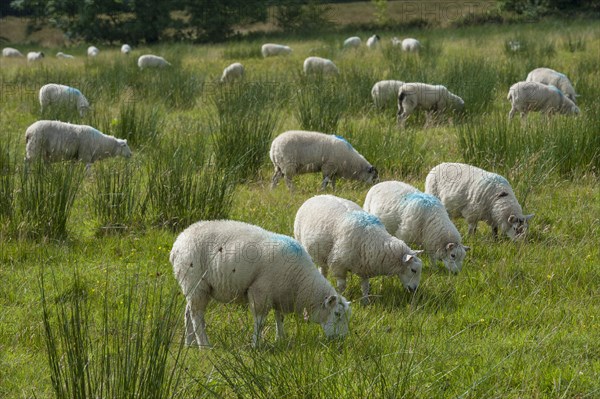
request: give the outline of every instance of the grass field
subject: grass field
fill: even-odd
[[[459,398],[595,398],[600,396],[600,195],[598,180],[600,169],[600,75],[597,70],[600,29],[596,21],[549,20],[534,24],[395,32],[383,37],[384,47],[375,51],[342,51],[342,35],[329,35],[320,40],[284,40],[295,50],[290,57],[261,59],[260,40],[210,46],[168,45],[135,49],[133,56],[122,56],[116,48],[102,48],[98,59],[86,60],[84,46],[67,49],[76,60],[56,60],[52,54],[63,49],[48,49],[45,61],[29,66],[24,60],[0,59],[0,180],[0,398],[87,397],[172,397]],[[516,245],[505,238],[495,241],[486,225],[471,237],[463,220],[455,221],[471,250],[460,274],[450,276],[444,268],[426,260],[420,287],[414,295],[405,292],[397,278],[373,278],[371,305],[360,306],[360,280],[352,275],[346,295],[353,303],[350,335],[342,342],[328,342],[317,325],[305,323],[301,316],[286,316],[287,339],[276,343],[273,315],[265,330],[265,346],[258,350],[251,348],[252,320],[246,306],[212,304],[206,317],[213,350],[182,347],[184,302],[167,257],[177,234],[195,220],[221,217],[245,221],[291,236],[296,209],[308,198],[319,193],[320,175],[297,176],[295,194],[283,186],[269,190],[272,169],[266,153],[272,136],[289,129],[315,127],[344,136],[379,169],[382,180],[398,179],[422,188],[428,169],[443,161],[465,161],[502,174],[510,180],[526,213],[535,213],[527,240]],[[134,155],[131,160],[111,159],[94,165],[88,174],[79,164],[36,165],[26,174],[23,170],[25,128],[42,117],[93,125],[105,133],[128,139]],[[377,111],[371,104],[370,87],[383,78],[443,84],[466,101],[466,116],[423,130],[423,115],[411,116],[404,131],[396,129],[394,107]],[[526,122],[508,120],[507,88],[541,65],[567,73],[579,94],[579,118],[530,116]],[[93,105],[89,115],[40,113],[37,90],[50,81],[79,87]],[[301,76],[302,60],[311,54],[332,58],[341,70],[341,77],[313,82]],[[217,82],[223,67],[239,60],[248,71],[244,83],[222,88]],[[164,56],[174,67],[163,71],[137,70],[136,56],[149,52]],[[425,46],[421,55],[405,55],[388,45],[393,36],[419,38]],[[369,186],[341,179],[334,194],[362,203]],[[513,53],[506,48],[510,40],[520,40],[524,51]],[[365,39],[370,32],[355,32]]]

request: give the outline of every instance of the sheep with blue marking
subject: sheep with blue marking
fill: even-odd
[[[576,97],[578,97],[572,84],[568,77],[562,73],[549,68],[536,68],[529,73],[526,79],[527,82],[537,82],[542,84],[555,86],[557,88],[568,98],[575,104],[577,104]]]
[[[440,199],[450,216],[454,218],[461,217],[465,218],[469,225],[469,234],[475,233],[479,221],[483,221],[491,226],[494,237],[498,236],[498,230],[513,240],[519,240],[525,237],[529,225],[529,221],[534,215],[525,215],[509,183],[504,177],[468,164],[456,163],[443,163],[432,168],[426,178],[425,192],[433,195]]]
[[[278,340],[284,337],[283,321],[285,313],[295,313],[321,325],[327,338],[344,337],[348,332],[348,321],[351,315],[349,303],[343,296],[339,295],[327,280],[319,273],[307,252],[298,242],[290,237],[267,231],[257,226],[235,221],[222,220],[218,221],[202,221],[191,225],[178,236],[170,253],[170,261],[173,266],[174,273],[186,299],[185,315],[186,345],[210,346],[205,324],[205,312],[210,299],[225,303],[239,302],[248,303],[254,319],[253,345],[257,346],[269,311],[274,308],[276,324],[276,333]]]
[[[450,272],[457,273],[462,269],[462,264],[469,247],[463,245],[460,233],[450,219],[444,206],[438,198],[430,194],[423,193],[411,185],[403,182],[395,181],[386,181],[373,186],[367,194],[363,206],[364,210],[378,217],[389,233],[409,244],[415,244],[423,248],[430,257],[432,265],[441,260]]]
[[[580,109],[566,96],[557,87],[536,82],[518,82],[510,87],[507,98],[511,103],[511,109],[509,113],[509,119],[513,118],[516,112],[520,113],[522,118],[526,118],[528,112],[541,112],[547,114],[552,114],[556,113],[568,115],[579,115]]]
[[[381,108],[385,107],[387,105],[396,104],[396,100],[398,96],[400,87],[405,83],[398,80],[384,80],[375,83],[372,88],[371,93],[374,104],[376,107]]]
[[[275,188],[281,178],[285,177],[286,184],[290,191],[293,190],[293,177],[298,174],[320,172],[324,175],[321,186],[321,190],[325,189],[330,182],[334,190],[337,176],[371,183],[378,178],[378,171],[361,154],[356,151],[348,141],[339,136],[310,131],[292,130],[281,134],[273,140],[270,149],[270,157],[275,169],[271,187]]]
[[[70,108],[77,109],[81,117],[84,116],[91,106],[85,96],[77,89],[69,86],[51,83],[41,87],[39,93],[39,100],[42,112],[49,107],[61,107],[68,110]]]
[[[423,262],[416,256],[422,251],[413,251],[401,240],[389,234],[382,223],[377,217],[366,212],[354,202],[331,195],[320,195],[311,198],[304,202],[297,212],[294,224],[294,236],[305,248],[321,269],[321,273],[326,276],[330,269],[337,282],[338,292],[343,293],[346,287],[346,279],[349,271],[361,277],[362,303],[368,302],[370,288],[369,279],[378,276],[398,276],[406,289],[414,293],[419,285]]]

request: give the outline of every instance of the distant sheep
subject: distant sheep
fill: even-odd
[[[50,106],[58,106],[67,109],[71,107],[78,110],[81,117],[89,110],[90,106],[88,101],[86,98],[78,89],[64,85],[58,84],[46,84],[40,88],[39,95],[39,100],[42,111]]]
[[[537,82],[542,84],[555,86],[557,88],[576,105],[578,95],[577,95],[568,77],[564,74],[549,68],[536,68],[529,73],[526,79],[527,82]]]
[[[344,337],[348,332],[348,321],[351,315],[350,303],[335,291],[327,279],[320,275],[307,252],[297,241],[289,237],[267,231],[257,226],[235,221],[220,220],[216,221],[202,221],[191,225],[178,236],[170,253],[170,260],[176,278],[187,301],[185,313],[186,345],[210,346],[205,324],[205,312],[210,299],[225,303],[242,302],[248,303],[254,319],[253,345],[258,346],[263,328],[269,311],[274,308],[277,339],[284,338],[284,313],[295,313],[321,325],[327,337]]]
[[[422,109],[428,112],[425,127],[429,124],[435,113],[443,113],[449,111],[462,111],[464,107],[464,101],[459,97],[448,90],[445,86],[439,85],[431,85],[423,83],[406,83],[399,89],[398,100],[398,110],[397,117],[399,126],[404,126],[405,121],[415,110]]]
[[[132,50],[131,46],[127,44],[123,44],[121,47],[121,53],[127,55],[129,55],[130,54]]]
[[[280,55],[286,55],[291,54],[292,50],[289,46],[270,43],[268,43],[261,46],[261,53],[263,57],[275,56]]]
[[[146,54],[148,55],[143,55],[138,58],[137,64],[140,69],[151,68],[164,68],[172,65],[162,57],[154,55]]]
[[[364,210],[378,217],[389,233],[407,243],[423,247],[430,257],[433,264],[440,259],[449,271],[457,274],[462,268],[462,264],[469,247],[463,245],[460,234],[450,219],[445,208],[438,198],[430,194],[423,193],[411,185],[397,181],[386,181],[373,186],[367,194],[363,205]]]
[[[325,189],[329,182],[335,190],[335,181],[337,177],[353,179],[371,183],[378,178],[378,171],[342,137],[309,131],[293,130],[284,132],[273,140],[270,150],[270,158],[275,168],[271,187],[274,188],[282,177],[285,177],[285,182],[289,189],[293,189],[293,177],[297,174],[316,172],[322,172],[323,178],[321,190]]]
[[[380,40],[380,38],[378,35],[374,35],[370,37],[367,40],[366,44],[369,49],[374,49],[379,46],[378,45]]]
[[[427,176],[425,185],[426,193],[431,194],[439,198],[451,217],[464,217],[469,225],[469,234],[475,233],[478,221],[484,221],[491,226],[494,237],[497,237],[498,229],[514,241],[525,236],[528,228],[528,222],[534,215],[524,215],[521,207],[509,183],[504,177],[467,164],[457,163],[442,163],[433,168]]]
[[[320,195],[311,198],[304,202],[297,212],[294,224],[294,236],[306,249],[314,261],[320,266],[322,275],[327,276],[329,268],[337,281],[338,292],[343,293],[346,287],[347,272],[351,272],[361,277],[362,303],[367,302],[370,288],[369,278],[380,276],[398,276],[405,288],[412,292],[416,290],[419,284],[422,270],[422,261],[416,256],[422,251],[413,251],[401,240],[389,234],[379,219],[363,210],[354,202],[331,195]]]
[[[303,66],[303,70],[306,75],[322,74],[323,75],[339,75],[339,71],[336,65],[331,60],[314,56],[312,56],[305,59]]]
[[[236,80],[241,80],[243,77],[245,72],[244,67],[241,63],[233,63],[224,69],[220,81],[224,83],[232,82]]]
[[[98,55],[100,51],[97,47],[93,46],[89,46],[87,50],[87,53],[88,57],[95,57]]]
[[[75,57],[71,55],[63,53],[64,52],[57,52],[56,55],[57,58],[68,59],[74,59]]]
[[[346,48],[357,48],[361,46],[362,42],[362,41],[359,36],[356,36],[348,38],[343,42],[343,47]]]
[[[43,52],[29,52],[27,55],[27,61],[30,62],[36,62],[42,60],[45,56]]]
[[[509,119],[513,119],[515,112],[520,112],[522,118],[526,117],[527,113],[532,111],[541,112],[548,114],[557,113],[571,115],[578,115],[580,112],[579,108],[557,88],[555,86],[542,84],[537,82],[519,82],[510,87],[507,98],[511,103],[512,107],[509,113]]]
[[[373,101],[376,107],[381,108],[385,107],[387,105],[395,104],[398,97],[400,87],[405,83],[398,80],[383,80],[383,81],[376,82],[372,88],[371,93]]]
[[[42,120],[34,123],[27,128],[25,136],[26,140],[26,161],[30,162],[38,159],[42,159],[47,162],[54,162],[66,160],[78,160],[85,163],[88,170],[93,162],[109,157],[120,156],[128,158],[132,155],[126,140],[122,140],[102,133],[93,127],[85,125],[77,125],[58,121]]]
[[[391,40],[391,42],[392,46],[397,47],[402,45],[402,40],[396,37],[393,37]]]
[[[413,38],[407,38],[403,40],[402,41],[401,46],[403,51],[408,52],[419,52],[421,48],[421,43],[417,40]]]
[[[10,47],[5,47],[7,48],[3,48],[2,53],[3,57],[11,57],[15,58],[20,57],[24,57],[22,53],[18,50]]]

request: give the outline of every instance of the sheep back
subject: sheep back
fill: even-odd
[[[548,85],[532,81],[527,82],[519,82],[512,85],[509,90],[507,97],[512,106],[509,116],[511,119],[516,111],[520,112],[523,115],[531,111],[547,113],[557,112],[563,114],[572,114],[576,115],[580,112],[579,108],[556,87],[552,85]]]
[[[575,104],[577,95],[571,82],[567,76],[562,73],[549,68],[536,68],[529,73],[526,79],[527,82],[536,82],[557,87],[565,95]]]

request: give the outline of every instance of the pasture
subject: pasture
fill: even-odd
[[[547,20],[541,23],[385,33],[379,50],[341,50],[345,36],[330,34],[321,39],[277,38],[294,49],[290,56],[261,58],[259,40],[200,46],[174,44],[134,49],[130,56],[121,55],[118,48],[102,48],[98,58],[86,59],[85,47],[45,49],[46,59],[30,66],[24,59],[0,59],[0,280],[0,398],[88,397],[265,398],[279,397],[354,398],[594,398],[600,396],[600,134],[600,75],[598,71],[599,26],[596,21]],[[275,342],[275,320],[270,314],[262,349],[251,348],[252,318],[246,306],[212,303],[206,317],[212,350],[183,347],[183,299],[172,272],[168,254],[178,233],[199,219],[228,218],[255,224],[272,231],[292,236],[295,212],[305,200],[319,193],[320,174],[296,176],[294,194],[281,185],[272,191],[269,187],[273,169],[267,154],[273,136],[290,129],[318,130],[343,136],[379,170],[381,180],[398,179],[423,189],[426,173],[440,162],[467,162],[506,176],[526,213],[535,213],[526,242],[515,244],[504,237],[494,241],[489,227],[480,224],[478,234],[468,237],[465,220],[454,221],[470,248],[461,273],[455,276],[425,259],[421,285],[414,295],[405,291],[397,278],[373,278],[371,305],[360,306],[360,280],[352,275],[345,296],[354,303],[349,336],[342,342],[327,342],[319,326],[292,315],[286,316],[287,339]],[[47,118],[92,125],[107,134],[127,139],[134,155],[130,160],[110,159],[94,164],[88,174],[80,164],[32,165],[27,174],[23,169],[25,129],[34,121]],[[381,111],[373,107],[369,91],[374,83],[385,78],[442,84],[465,100],[466,114],[424,130],[424,115],[412,114],[403,130],[397,129],[395,104]],[[509,122],[508,88],[542,65],[568,74],[579,94],[580,117],[535,115]],[[93,105],[90,113],[84,116],[62,110],[40,111],[37,92],[46,83],[63,83],[79,88]],[[302,61],[311,54],[332,59],[340,70],[340,77],[311,80],[301,75]],[[334,194],[362,204],[369,185],[340,179]],[[225,86],[217,84],[223,68],[236,61],[247,68],[244,83]],[[173,65],[169,69],[139,71],[136,57],[148,53],[161,55]],[[406,54],[390,45],[391,36],[418,38],[425,47],[420,54]],[[77,56],[73,61],[54,58],[57,50]],[[520,41],[520,51],[511,51],[509,41]],[[357,32],[364,40],[373,33]]]

